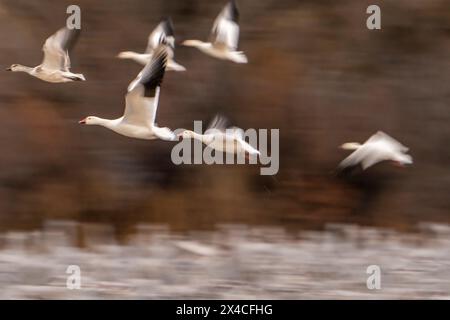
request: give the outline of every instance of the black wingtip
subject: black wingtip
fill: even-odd
[[[139,82],[145,87],[144,97],[154,97],[157,87],[161,86],[167,64],[168,56],[168,49],[166,45],[160,44],[155,50],[152,56],[151,60],[142,71],[142,77]]]
[[[73,28],[71,29],[66,26],[62,29],[66,29],[66,33],[62,43],[61,42],[61,47],[65,50],[71,52],[73,48],[77,42],[81,33],[81,29]]]
[[[164,66],[165,67],[167,63],[168,55],[168,50],[167,45],[163,44],[160,44],[155,50],[152,56],[150,63],[154,62],[159,61],[163,62]]]
[[[233,21],[237,23],[239,22],[239,11],[235,0],[230,0],[226,7],[226,18]]]
[[[170,16],[166,16],[161,19],[161,22],[160,22],[164,30],[164,33],[168,36],[174,36],[174,29],[173,22]]]
[[[209,122],[208,128],[216,128],[220,130],[224,130],[228,127],[230,123],[230,119],[226,116],[221,113],[217,113]]]

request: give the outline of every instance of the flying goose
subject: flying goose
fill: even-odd
[[[260,152],[244,140],[244,131],[240,128],[234,127],[226,128],[226,118],[217,115],[213,120],[203,135],[190,130],[185,130],[178,134],[178,137],[198,140],[207,146],[215,150],[235,154],[242,154],[246,157],[249,155],[260,155]]]
[[[401,166],[413,163],[412,157],[406,153],[409,149],[385,133],[380,131],[373,135],[363,144],[352,142],[341,145],[341,149],[352,150],[356,150],[346,158],[339,164],[339,168],[343,169],[347,167],[354,166],[361,164],[363,171],[379,162],[390,160]]]
[[[237,51],[239,35],[239,27],[238,23],[239,13],[234,0],[228,2],[216,19],[213,26],[210,36],[210,42],[205,42],[198,40],[185,40],[182,45],[194,47],[211,56],[224,60],[229,60],[238,63],[247,63],[248,61],[246,55],[241,51]]]
[[[46,40],[43,47],[44,54],[44,58],[41,64],[36,67],[29,67],[18,64],[14,64],[5,70],[16,72],[25,72],[44,81],[55,83],[60,83],[76,81],[84,81],[86,80],[83,74],[77,74],[70,72],[70,61],[69,52],[77,40],[80,30],[75,28],[71,30],[66,27],[60,29]]]
[[[155,120],[159,99],[161,85],[165,71],[169,54],[169,49],[164,45],[160,45],[154,52],[150,61],[132,82],[128,87],[128,92],[125,97],[126,103],[124,114],[121,118],[111,120],[90,116],[80,121],[80,124],[103,126],[119,134],[133,138],[151,140],[155,139],[170,140],[176,140],[175,134],[168,128],[159,127],[155,124]]]
[[[149,62],[155,49],[161,44],[165,44],[170,47],[168,51],[169,57],[167,64],[167,71],[186,71],[186,68],[179,64],[174,61],[174,54],[175,42],[174,35],[173,26],[172,22],[170,18],[166,18],[161,21],[148,37],[148,42],[147,47],[145,53],[138,53],[130,51],[120,52],[117,57],[123,59],[130,59],[135,61],[140,64],[145,65]]]

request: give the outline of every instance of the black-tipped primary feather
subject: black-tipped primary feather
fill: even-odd
[[[163,31],[160,38],[159,44],[163,44],[169,46],[172,50],[175,48],[175,44],[174,31],[173,24],[171,18],[164,18],[161,23],[161,27]],[[172,51],[172,55],[173,57],[173,53]]]
[[[224,8],[221,14],[225,19],[230,20],[236,23],[240,22],[239,21],[239,12],[236,4],[234,0],[231,0]]]
[[[239,17],[239,13],[236,5],[234,1],[229,1],[226,5],[222,10],[215,20],[211,31],[210,38],[210,42],[214,44],[215,47],[221,48],[225,47],[231,50],[236,50],[238,45],[239,31],[239,27],[238,23]]]
[[[168,18],[164,18],[161,22],[161,25],[165,34],[168,36],[174,36],[174,31],[172,19],[170,17],[166,17]]]
[[[61,48],[70,52],[77,41],[79,36],[81,32],[81,29],[70,29],[66,28],[61,43]]]
[[[160,44],[164,44],[174,49],[174,32],[172,20],[169,18],[164,18],[152,32],[149,36],[146,51],[148,53],[152,53]]]
[[[208,126],[207,130],[212,129],[216,129],[220,131],[225,131],[229,123],[229,119],[224,116],[220,114],[217,114],[210,122]]]
[[[156,48],[149,63],[143,69],[137,82],[137,84],[143,85],[145,89],[144,94],[145,97],[155,97],[156,88],[160,86],[162,82],[164,75],[168,57],[167,46],[161,45]]]
[[[154,124],[159,98],[159,94],[160,86],[162,82],[167,62],[168,50],[167,46],[159,45],[155,50],[150,61],[130,84],[128,88],[128,92],[126,96],[126,104],[123,121],[130,123],[143,125],[144,126],[150,126]]]

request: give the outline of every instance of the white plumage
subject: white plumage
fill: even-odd
[[[400,165],[412,164],[413,162],[412,157],[406,153],[409,149],[393,138],[383,132],[379,131],[373,135],[363,144],[352,142],[343,144],[341,148],[349,150],[356,150],[342,161],[338,167],[342,169],[348,167],[355,166],[360,164],[364,170],[382,161],[393,161]]]
[[[234,154],[253,155],[258,155],[261,153],[244,140],[244,131],[240,128],[235,127],[225,128],[225,118],[216,116],[204,134],[197,133],[190,130],[185,130],[178,135],[179,137],[197,139],[207,146],[215,150]]]
[[[239,27],[238,23],[239,17],[239,13],[234,0],[232,0],[226,5],[215,20],[211,31],[210,42],[205,42],[198,40],[185,40],[182,45],[194,47],[209,55],[219,59],[232,61],[236,63],[247,63],[248,60],[245,54],[241,51],[237,51],[239,36]]]
[[[168,48],[164,45],[160,45],[153,53],[151,60],[131,83],[128,88],[128,92],[125,98],[126,102],[125,110],[123,116],[117,119],[111,120],[90,116],[80,121],[81,124],[94,125],[101,125],[122,135],[133,138],[150,140],[154,139],[175,140],[176,138],[173,132],[167,127],[162,128],[157,126],[155,122],[159,99],[160,89],[168,59]]]
[[[60,83],[76,81],[85,81],[84,75],[70,72],[71,63],[70,62],[69,51],[76,41],[78,37],[80,30],[74,29],[71,30],[65,27],[64,27],[48,38],[45,42],[43,48],[44,58],[41,64],[34,68],[16,64],[10,65],[12,66],[6,70],[16,72],[24,72],[42,80],[53,83]]]
[[[131,51],[125,51],[118,54],[118,58],[125,59],[130,59],[140,64],[145,65],[151,60],[153,54],[156,49],[160,44],[164,44],[168,46],[168,54],[169,56],[167,64],[167,71],[185,71],[186,68],[174,61],[174,57],[175,41],[174,35],[173,26],[171,19],[167,18],[167,19],[162,20],[149,36],[146,51],[143,53],[138,53]]]

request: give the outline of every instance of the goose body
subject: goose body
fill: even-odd
[[[365,170],[370,167],[382,161],[392,161],[401,166],[413,163],[412,157],[406,153],[409,149],[393,138],[383,132],[379,131],[373,135],[363,144],[352,142],[343,144],[341,148],[348,150],[354,150],[354,152],[347,157],[339,164],[339,168],[343,169],[344,168],[359,165]]]
[[[145,66],[149,63],[155,50],[160,44],[164,44],[168,46],[168,59],[166,69],[169,71],[185,71],[186,69],[181,65],[174,61],[174,57],[175,41],[173,27],[172,23],[170,19],[163,19],[158,25],[151,33],[148,38],[148,42],[146,50],[144,53],[139,53],[131,51],[126,51],[119,53],[117,57],[121,59],[130,59],[136,62]]]
[[[83,74],[78,74],[70,72],[70,62],[69,51],[75,43],[80,31],[76,29],[70,30],[68,28],[64,27],[48,38],[45,42],[43,47],[44,57],[43,61],[38,67],[29,67],[18,64],[14,64],[6,70],[8,71],[17,72],[25,72],[32,76],[47,82],[54,83],[61,83],[86,80]]]
[[[169,128],[163,127],[158,127],[155,123],[156,114],[159,100],[160,88],[163,79],[168,57],[168,50],[166,46],[160,45],[155,51],[150,61],[138,75],[130,84],[128,88],[128,92],[125,98],[126,102],[125,111],[123,116],[117,119],[110,120],[92,116],[87,117],[79,122],[80,124],[95,125],[99,125],[107,128],[121,135],[133,138],[149,140],[157,139],[168,140],[175,140],[175,135]]]
[[[195,139],[202,142],[202,143],[211,148],[218,151],[235,154],[252,155],[258,155],[261,153],[244,140],[244,133],[242,129],[236,127],[232,127],[227,129],[224,128],[225,119],[221,117],[216,117],[203,135],[190,130],[185,130],[178,135],[178,137]]]
[[[219,59],[231,61],[237,63],[247,63],[248,60],[245,54],[241,51],[237,51],[239,36],[239,27],[238,23],[239,17],[239,13],[234,1],[230,1],[222,10],[216,19],[213,26],[210,37],[210,42],[205,42],[198,40],[187,40],[183,42],[183,45],[197,48],[197,49],[206,54]]]

